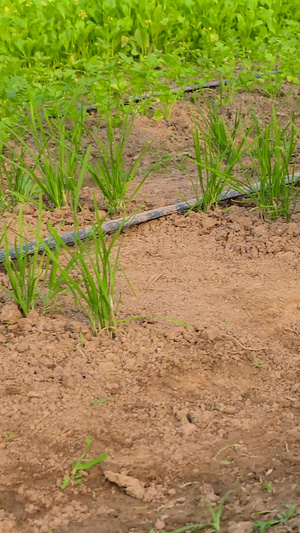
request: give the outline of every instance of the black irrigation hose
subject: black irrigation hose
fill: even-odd
[[[198,92],[204,89],[211,89],[220,87],[222,85],[227,86],[231,80],[225,79],[221,81],[220,80],[210,81],[202,85],[188,85],[184,88],[183,93],[186,94],[191,94],[195,92]],[[124,105],[130,105],[130,103],[138,103],[151,97],[160,97],[163,93],[159,91],[153,91],[155,92],[144,93],[133,98],[124,98]],[[98,109],[96,105],[91,105],[83,106],[79,105],[78,110],[82,109],[89,113],[97,113]],[[171,93],[176,94],[182,90],[178,87],[176,87],[171,89]],[[259,74],[255,75],[255,79],[261,79],[263,76]],[[275,75],[280,72],[273,72],[270,74]],[[41,116],[44,116],[44,113],[40,113]],[[49,118],[54,118],[51,116],[50,114]]]
[[[183,93],[185,94],[189,94],[200,91],[204,89],[208,89],[217,88],[222,85],[227,86],[231,80],[225,79],[221,81],[220,80],[210,81],[202,85],[188,85],[184,88]],[[133,98],[126,98],[123,104],[128,105],[133,102],[134,103],[138,103],[151,97],[160,97],[163,93],[157,91],[153,92],[145,93]],[[83,109],[89,113],[97,112],[98,109],[96,105],[89,105],[87,106],[83,106]],[[177,87],[172,89],[171,88],[171,93],[176,94],[182,90]],[[256,74],[254,79],[261,79],[264,75]],[[279,72],[273,72],[270,74],[274,75],[279,74]],[[77,109],[82,109],[80,105]]]
[[[225,79],[223,80],[218,80],[210,81],[202,85],[187,85],[183,90],[183,94],[191,94],[195,92],[198,92],[204,89],[211,89],[220,87],[222,85],[226,86],[230,83],[231,79]],[[138,103],[151,97],[160,97],[163,93],[159,91],[144,93],[133,98],[125,98],[123,102],[125,106],[126,105],[130,105],[132,103]],[[85,111],[89,114],[98,112],[98,108],[97,105],[91,105],[83,106],[79,105],[76,109]],[[171,93],[175,94],[179,93],[183,89],[176,87],[171,89]],[[280,71],[275,71],[270,73],[266,73],[265,75],[272,75],[272,76],[280,74]],[[253,78],[258,79],[264,78],[262,74],[257,74]],[[54,118],[56,115],[48,115],[48,118]],[[45,115],[42,111],[39,116],[43,116]],[[63,113],[63,111],[60,112]]]
[[[128,217],[125,221],[121,218],[107,222],[102,223],[102,230],[104,234],[110,234],[116,232],[122,225],[122,230],[165,216],[175,213],[184,213],[193,208],[197,205],[201,204],[201,198],[183,202],[144,212],[132,217]],[[87,239],[94,232],[94,228],[90,227],[80,229],[78,232],[67,232],[60,235],[61,240],[68,245],[74,245],[78,239],[83,240]],[[233,200],[237,198],[245,196],[260,190],[260,183],[255,183],[252,188],[244,187],[242,191],[231,190],[224,192],[220,195],[219,202],[224,202]],[[32,255],[37,249],[41,252],[45,250],[43,243],[52,249],[56,248],[57,244],[55,240],[51,238],[45,238],[39,246],[36,242],[26,243],[22,248],[22,252],[26,255]],[[9,255],[10,259],[15,260],[21,251],[19,247],[9,248]],[[285,183],[288,185],[295,182],[300,179],[300,173],[287,176]],[[5,251],[0,251],[0,267],[7,257]]]

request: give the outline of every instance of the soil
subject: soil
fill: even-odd
[[[297,209],[289,223],[263,221],[257,211],[235,205],[216,209],[208,215],[192,212],[187,216],[172,215],[129,230],[123,235],[120,259],[122,267],[116,284],[122,295],[118,318],[149,317],[119,324],[117,338],[109,339],[105,332],[93,338],[86,320],[74,307],[68,295],[49,315],[35,309],[25,319],[4,293],[0,293],[1,407],[0,460],[1,476],[0,501],[0,531],[4,533],[145,533],[174,530],[190,524],[211,522],[207,501],[216,510],[225,494],[230,490],[223,509],[221,531],[232,533],[247,533],[256,520],[267,520],[287,510],[282,505],[293,504],[300,515],[300,381],[300,299],[299,278],[300,238],[300,213]],[[147,180],[143,189],[146,205],[152,207],[175,202],[177,191],[189,197],[188,179],[172,168]],[[82,484],[60,489],[63,478],[71,475],[72,461],[84,454],[87,435],[92,443],[84,461],[109,453],[105,461],[83,472]],[[160,142],[160,149],[184,150],[184,116],[188,115],[185,104],[175,106],[171,122],[172,140],[163,133],[166,145]],[[46,215],[49,221],[66,230],[73,225],[67,208]],[[138,117],[140,143],[153,134],[154,121],[146,117]],[[83,226],[92,220],[91,190],[88,186],[81,218]],[[299,531],[300,516],[294,516],[286,525],[275,525],[272,531]],[[34,227],[38,213],[33,205],[26,205],[23,219]],[[4,219],[10,223],[11,239],[17,229],[17,213],[6,213]],[[0,282],[7,286],[7,276],[2,272]],[[129,279],[134,291],[130,289],[125,278]]]

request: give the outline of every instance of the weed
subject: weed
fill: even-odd
[[[182,91],[174,92],[171,87],[167,86],[161,86],[159,92],[160,93],[158,98],[157,97],[154,99],[158,99],[158,106],[154,111],[153,119],[158,120],[163,120],[161,119],[170,120],[174,106],[178,100],[182,95]]]
[[[164,172],[169,166],[172,161],[172,157],[173,157],[169,152],[165,151],[163,152],[156,152],[152,153],[152,157],[154,161],[148,170],[148,172]]]
[[[263,533],[272,527],[278,525],[288,525],[289,520],[290,520],[298,515],[296,506],[290,505],[285,505],[287,511],[277,515],[275,519],[273,519],[262,521],[255,521],[252,527],[252,531],[257,531],[258,529],[259,533]]]
[[[85,347],[86,342],[84,336],[80,330],[79,335],[80,339],[80,343],[82,347]]]
[[[258,362],[258,356],[256,355],[254,355],[253,362],[254,367],[260,369],[266,369],[266,367]]]
[[[91,405],[96,406],[94,405],[105,404],[110,401],[115,401],[115,398],[95,398],[91,401]]]
[[[264,483],[264,487],[268,494],[273,494],[275,491],[271,482],[272,481],[265,481]]]
[[[106,460],[108,455],[109,454],[105,453],[101,456],[89,461],[84,461],[85,458],[91,446],[91,439],[87,435],[86,440],[86,446],[85,450],[78,460],[74,459],[72,462],[72,467],[70,476],[65,476],[61,484],[61,489],[65,489],[71,484],[78,485],[82,483],[83,471],[89,470],[94,466]]]
[[[170,532],[163,531],[157,532],[157,530],[153,529],[150,530],[150,533],[184,533],[184,532],[188,533],[192,533],[200,530],[207,526],[207,524],[192,524],[190,525],[181,527],[181,528],[174,530]]]
[[[206,523],[188,525],[172,531],[168,533],[190,533],[198,531],[204,528],[213,528],[209,530],[211,533],[221,531],[221,518],[224,505],[228,497],[233,491],[229,490],[223,497],[216,511],[208,501],[207,504],[211,517],[211,521]],[[149,533],[154,533],[153,528]],[[168,532],[162,531],[159,533],[166,533]]]

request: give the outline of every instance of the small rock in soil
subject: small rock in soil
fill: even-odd
[[[36,211],[34,207],[32,205],[28,204],[27,204],[23,207],[23,211],[22,211],[24,215],[34,215]]]
[[[188,328],[188,330],[183,332],[184,339],[188,342],[192,343],[193,344],[197,343],[198,339],[196,332],[195,332],[194,328]]]
[[[229,406],[225,406],[222,410],[223,413],[227,414],[231,414],[231,415],[235,414],[237,410],[235,406],[227,405]]]
[[[22,315],[17,305],[13,303],[9,303],[4,305],[3,306],[0,313],[0,321],[1,323],[12,324],[16,324],[22,316]]]
[[[155,528],[159,531],[164,529],[165,527],[165,522],[159,519],[155,522]]]
[[[190,423],[186,423],[178,429],[178,433],[184,437],[188,437],[192,435],[195,431],[197,429],[195,425]]]
[[[220,335],[220,331],[218,327],[209,327],[202,332],[202,337],[207,340],[212,341],[216,340],[219,336]]]
[[[218,225],[218,221],[207,216],[206,216],[202,218],[201,222],[202,228],[206,231],[210,230],[211,229],[217,225]]]
[[[168,340],[179,341],[182,337],[185,332],[185,331],[184,327],[176,327],[171,329],[168,335]]]
[[[168,495],[173,496],[177,495],[176,494],[176,490],[173,488],[172,488],[168,490]]]
[[[206,483],[202,486],[201,491],[201,501],[207,501],[213,504],[218,502],[219,498],[215,493],[213,488],[211,484]]]
[[[251,530],[252,523],[249,521],[245,522],[241,522],[235,523],[230,524],[228,529],[228,533],[248,533],[249,530]]]

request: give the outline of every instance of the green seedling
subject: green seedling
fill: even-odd
[[[254,141],[248,143],[248,154],[251,161],[250,170],[240,162],[244,175],[242,181],[235,178],[230,179],[233,188],[243,193],[248,199],[248,203],[254,203],[261,211],[264,217],[274,219],[282,215],[287,221],[295,209],[296,201],[300,193],[300,189],[297,187],[300,177],[295,174],[295,164],[292,163],[297,143],[296,136],[295,115],[286,126],[281,127],[278,121],[275,108],[273,106],[271,124],[261,126],[257,117],[253,112],[253,121],[254,131],[256,135]],[[253,180],[259,184],[258,188],[253,188]],[[285,181],[290,174],[290,184]]]
[[[221,531],[221,519],[224,505],[228,497],[233,491],[228,490],[222,499],[218,508],[217,507],[216,511],[208,501],[207,504],[211,517],[211,521],[206,523],[188,525],[172,531],[170,532],[162,531],[159,533],[185,533],[183,532],[190,533],[195,532],[205,528],[213,528],[209,530],[211,533]],[[156,531],[152,529],[150,532],[154,533]]]
[[[296,506],[290,505],[285,505],[287,511],[281,514],[277,514],[276,518],[264,521],[255,521],[252,527],[253,532],[257,530],[261,533],[263,533],[274,526],[281,525],[288,525],[289,520],[297,516],[298,514]]]
[[[125,150],[133,127],[135,114],[129,110],[124,114],[118,140],[114,127],[112,115],[107,112],[106,117],[107,134],[108,148],[101,140],[101,139],[90,134],[94,141],[97,145],[99,153],[95,163],[89,165],[89,171],[92,178],[103,194],[104,201],[109,210],[113,212],[124,212],[126,207],[126,203],[131,201],[136,195],[149,175],[150,171],[146,172],[128,198],[127,199],[128,188],[135,178],[141,161],[146,152],[148,151],[153,143],[154,139],[137,155],[134,162],[129,169],[125,169]]]
[[[266,366],[263,365],[258,362],[258,358],[257,355],[254,355],[253,363],[255,368],[262,369],[266,369]]]
[[[235,145],[237,136],[240,130],[241,122],[241,116],[240,112],[235,113],[233,125],[231,129],[227,126],[223,115],[220,114],[219,107],[217,103],[211,103],[208,99],[206,102],[207,109],[207,113],[200,111],[202,119],[203,119],[206,127],[206,131],[204,135],[207,140],[209,140],[217,158],[221,156],[228,163],[229,163],[236,159],[237,154]]]
[[[9,166],[6,174],[7,186],[12,188],[11,191],[18,199],[29,200],[31,195],[36,196],[36,192],[40,191],[46,196],[53,206],[59,208],[71,202],[81,172],[86,171],[87,161],[81,154],[82,134],[84,130],[84,120],[85,114],[83,107],[79,111],[76,106],[76,94],[69,104],[65,104],[66,108],[63,114],[56,109],[57,118],[52,116],[53,110],[44,109],[43,117],[39,114],[33,94],[30,94],[30,118],[26,120],[24,125],[20,127],[21,131],[8,127],[8,132],[14,141],[18,143],[21,148],[21,153],[16,149],[10,149],[10,156],[1,155],[2,167]],[[68,124],[72,123],[71,130]]]
[[[96,406],[94,405],[105,404],[110,401],[115,401],[115,398],[93,398],[95,399],[91,400],[91,405]]]
[[[207,525],[210,526],[214,529],[211,531],[221,531],[221,519],[223,508],[228,497],[233,491],[229,489],[223,497],[216,511],[215,509],[214,509],[210,503],[211,502],[207,502],[207,505],[210,512],[212,521]]]
[[[184,533],[184,532],[188,533],[192,533],[200,530],[207,526],[206,524],[191,524],[193,525],[184,526],[180,528],[169,532],[163,531],[156,532],[158,531],[155,529],[151,529],[150,533]]]
[[[264,483],[264,487],[268,494],[273,494],[275,491],[271,482],[269,481],[265,481]]]
[[[83,471],[89,470],[94,466],[106,460],[108,454],[106,453],[99,457],[90,461],[84,461],[85,458],[91,446],[91,439],[87,435],[86,440],[86,448],[84,452],[79,459],[73,459],[72,463],[72,467],[70,476],[65,476],[61,484],[61,489],[65,489],[71,484],[79,485],[82,484]]]
[[[80,330],[79,334],[80,340],[80,345],[83,347],[85,347],[86,342],[84,336],[82,332]]]
[[[206,212],[218,203],[225,188],[228,187],[228,179],[231,174],[233,168],[237,161],[241,156],[242,149],[244,142],[244,138],[235,149],[235,158],[231,158],[230,162],[224,167],[224,162],[227,158],[228,148],[222,153],[216,155],[213,146],[213,139],[208,135],[204,136],[202,143],[200,137],[200,125],[195,121],[194,125],[193,136],[195,155],[195,159],[188,158],[197,165],[197,171],[198,177],[197,182],[190,177],[191,181],[197,201],[195,208],[198,207]]]
[[[9,431],[7,435],[7,439],[11,439],[13,436],[13,431]]]
[[[118,267],[121,243],[117,247],[117,241],[123,227],[122,223],[113,236],[109,237],[103,233],[101,220],[96,200],[94,199],[96,222],[92,228],[90,234],[84,242],[80,239],[78,232],[75,233],[76,251],[71,250],[63,241],[57,231],[49,225],[49,230],[57,248],[63,249],[68,259],[68,269],[64,267],[61,261],[49,247],[45,245],[49,259],[56,265],[66,285],[73,296],[75,302],[83,311],[89,319],[92,332],[95,336],[100,330],[104,330],[111,336],[115,336],[117,325],[115,314],[116,310],[115,291],[115,280]],[[78,230],[75,209],[74,214],[75,226]]]
[[[174,156],[174,155],[169,153],[166,151],[162,152],[155,152],[151,154],[151,156],[154,161],[149,168],[148,171],[155,172],[165,172],[171,163]]]
[[[169,120],[171,117],[173,109],[176,103],[180,98],[182,94],[182,91],[174,92],[172,91],[171,87],[165,86],[161,86],[159,90],[160,95],[155,97],[154,100],[158,100],[157,108],[154,110],[154,114],[153,116],[154,120],[163,120],[161,119]]]
[[[36,306],[39,301],[43,302],[44,306],[48,306],[55,300],[62,296],[64,289],[62,277],[59,274],[56,264],[51,262],[45,251],[40,254],[40,249],[42,241],[41,235],[42,223],[42,205],[40,199],[40,204],[38,220],[38,226],[35,232],[37,236],[37,244],[32,254],[27,256],[28,246],[28,242],[24,232],[24,227],[31,229],[23,220],[22,209],[20,210],[19,215],[18,235],[13,248],[16,256],[16,260],[12,260],[10,256],[10,249],[8,237],[8,228],[4,227],[4,250],[7,257],[3,260],[3,264],[9,279],[10,284],[10,288],[1,285],[2,290],[6,292],[16,303],[25,317]],[[59,260],[60,250],[58,248],[53,254],[58,262]],[[67,272],[69,267],[65,267]]]
[[[15,165],[15,154],[12,154],[13,156],[12,160],[6,161],[0,157],[0,168],[1,186],[6,193],[6,196],[12,198],[13,203],[37,198],[39,193],[39,188],[30,176],[26,172],[23,162],[25,162],[26,153],[24,147],[21,147],[20,153],[18,156],[19,165]]]

